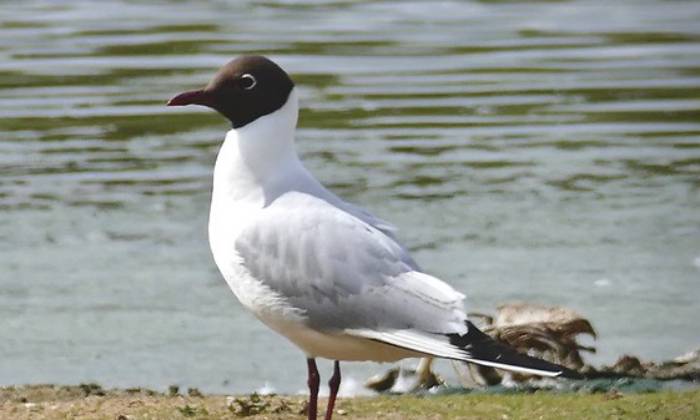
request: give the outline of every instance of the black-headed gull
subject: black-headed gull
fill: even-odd
[[[209,226],[209,240],[215,261],[230,288],[244,306],[269,327],[286,337],[304,351],[307,358],[310,395],[308,418],[316,419],[319,375],[314,361],[318,357],[334,360],[326,418],[330,420],[340,381],[339,361],[395,361],[403,358],[432,356],[550,377],[571,374],[562,367],[521,354],[491,339],[467,320],[463,305],[464,296],[446,283],[422,271],[395,237],[391,225],[360,208],[344,201],[322,186],[302,164],[295,149],[294,138],[298,115],[298,96],[292,80],[284,70],[268,59],[260,56],[243,56],[225,64],[205,88],[178,94],[167,103],[171,106],[195,104],[211,107],[229,119],[233,127],[226,135],[216,160]]]

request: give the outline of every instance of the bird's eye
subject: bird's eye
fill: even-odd
[[[257,81],[253,75],[249,74],[243,74],[240,78],[240,85],[243,89],[247,90],[251,90],[252,89],[257,85]]]

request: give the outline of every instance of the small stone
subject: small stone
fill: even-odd
[[[188,388],[188,394],[190,397],[194,397],[199,398],[203,397],[203,394],[196,388]]]
[[[169,396],[174,397],[178,395],[179,393],[179,386],[177,385],[170,385],[168,389],[168,392]]]
[[[339,415],[343,416],[348,414],[349,413],[345,410],[343,409],[339,409],[335,412]]]

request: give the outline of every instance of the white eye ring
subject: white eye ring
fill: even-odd
[[[243,74],[240,78],[241,81],[244,81],[245,79],[249,79],[250,81],[246,83],[251,83],[247,86],[242,84],[243,89],[247,90],[251,90],[252,89],[257,85],[257,81],[253,75],[246,73],[247,74]]]

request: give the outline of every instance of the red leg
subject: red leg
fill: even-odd
[[[339,365],[339,361],[336,360],[334,363],[334,369],[333,374],[329,381],[330,392],[325,418],[325,420],[331,420],[333,413],[336,398],[337,394],[341,381],[341,375]]]
[[[320,382],[320,378],[315,361],[312,357],[307,359],[308,374],[307,383],[309,388],[310,394],[308,405],[308,420],[316,420],[317,416],[317,405],[319,386]]]

